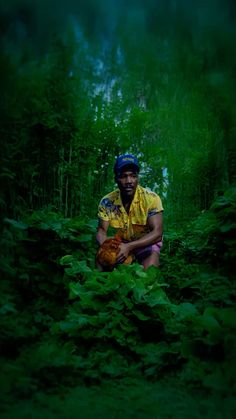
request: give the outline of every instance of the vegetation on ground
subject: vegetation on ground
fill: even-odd
[[[83,418],[220,418],[235,418],[236,335],[235,326],[236,188],[236,110],[235,101],[236,79],[235,41],[236,37],[236,10],[234,0],[208,0],[203,2],[182,0],[91,0],[43,1],[13,0],[0,3],[0,65],[1,69],[0,126],[0,210],[1,252],[0,259],[1,287],[0,304],[1,346],[1,415],[7,419],[18,417],[25,419],[33,417],[77,418],[79,412]],[[95,240],[98,201],[115,187],[113,167],[117,154],[126,152],[136,153],[141,166],[140,184],[158,193],[164,205],[164,242],[159,270],[153,267],[145,271],[137,264],[121,266],[109,273],[98,272],[93,264],[98,245]]]
[[[234,408],[235,382],[236,311],[235,307],[236,291],[235,281],[232,271],[236,250],[235,229],[236,189],[231,189],[216,200],[209,210],[204,212],[177,234],[171,230],[166,233],[160,268],[151,267],[146,271],[139,265],[120,266],[112,272],[100,272],[94,269],[96,220],[76,218],[67,219],[51,211],[38,211],[26,216],[20,221],[5,218],[5,227],[1,245],[3,252],[1,259],[2,274],[1,315],[2,344],[1,349],[2,366],[1,379],[3,406],[8,407],[14,399],[35,398],[35,403],[44,393],[61,395],[76,391],[88,392],[88,400],[99,386],[118,386],[117,391],[122,392],[123,387],[132,392],[137,386],[137,395],[143,386],[157,388],[166,399],[168,391],[173,392],[173,386],[178,388],[177,405],[188,389],[183,410],[192,405],[195,395],[207,408],[206,394],[212,404],[214,398],[219,398],[231,414]],[[150,415],[155,418],[155,409],[163,415],[167,411],[157,398]]]

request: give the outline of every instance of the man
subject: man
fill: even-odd
[[[99,223],[98,225],[97,240],[100,245],[107,239],[108,226],[110,226],[116,229],[118,234],[122,239],[117,257],[117,263],[123,263],[131,253],[136,261],[142,264],[145,269],[152,265],[159,266],[159,255],[162,244],[162,215],[163,209],[160,197],[156,194],[144,188],[139,185],[139,164],[137,158],[131,154],[125,154],[117,157],[114,168],[115,178],[118,188],[112,192],[103,197],[99,205],[98,214]],[[102,266],[98,264],[97,266],[99,270],[103,270]]]

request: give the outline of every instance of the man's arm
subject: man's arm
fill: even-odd
[[[98,229],[96,237],[97,241],[99,244],[101,246],[103,242],[107,239],[107,233],[109,225],[109,221],[106,221],[99,218],[98,223]]]
[[[141,247],[145,247],[147,246],[155,243],[162,240],[163,228],[163,219],[162,212],[160,212],[148,218],[148,225],[150,229],[150,232],[146,234],[146,235],[139,239],[128,243],[122,243],[120,246],[120,251],[117,258],[118,264],[122,262],[128,257],[129,253],[137,248]]]
[[[145,247],[152,244],[162,240],[163,228],[163,217],[162,212],[160,212],[148,218],[147,224],[148,224],[150,230],[151,231],[141,238],[137,240],[133,241],[129,243],[130,247],[130,251],[134,250],[137,248],[141,247]]]

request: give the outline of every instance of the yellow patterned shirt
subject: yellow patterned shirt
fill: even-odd
[[[98,213],[98,217],[103,220],[108,221],[110,226],[116,229],[118,234],[125,240],[135,240],[142,237],[150,231],[147,222],[148,218],[162,211],[163,211],[162,203],[160,198],[157,194],[138,185],[136,189],[134,197],[130,207],[129,213],[126,212],[121,199],[120,190],[117,189],[103,197],[99,204]]]

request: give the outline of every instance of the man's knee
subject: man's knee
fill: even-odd
[[[96,260],[95,263],[95,265],[98,271],[103,272],[104,270],[101,264]]]
[[[146,269],[151,266],[154,266],[159,267],[159,254],[157,252],[153,252],[141,262],[143,266],[145,270]]]

